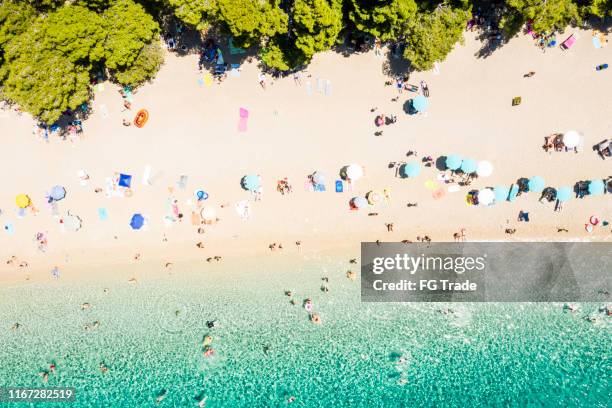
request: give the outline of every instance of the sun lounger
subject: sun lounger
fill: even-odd
[[[343,191],[343,184],[342,180],[336,180],[335,185],[335,191],[338,193],[342,193]]]
[[[605,140],[601,142],[595,146],[595,149],[602,159],[606,159],[612,157],[612,144],[609,139],[605,139]]]
[[[561,48],[565,50],[569,49],[575,43],[576,37],[572,33],[568,38],[561,43]]]

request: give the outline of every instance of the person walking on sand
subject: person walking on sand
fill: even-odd
[[[264,91],[266,88],[266,81],[265,74],[261,73],[258,76],[259,83],[263,89]]]
[[[394,224],[392,223],[386,223],[385,225],[387,229],[388,232],[393,232],[393,230]]]
[[[532,71],[528,72],[529,73],[523,75],[524,78],[529,78],[534,76],[535,75],[535,71]]]

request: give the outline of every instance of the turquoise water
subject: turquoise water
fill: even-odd
[[[345,278],[349,263],[331,258],[301,261],[278,258],[261,263],[249,262],[249,266],[223,262],[198,266],[175,265],[171,276],[140,273],[137,284],[128,284],[127,279],[70,283],[64,280],[0,289],[0,386],[69,386],[77,388],[77,402],[70,405],[48,403],[43,406],[106,407],[157,406],[198,407],[198,401],[206,397],[206,407],[380,407],[565,406],[606,407],[610,400],[610,319],[603,317],[596,325],[583,320],[584,315],[595,313],[602,304],[584,304],[578,313],[565,313],[559,304],[454,304],[455,315],[439,314],[440,304],[361,304],[359,284]],[[324,321],[320,327],[311,323],[301,303],[308,296]],[[207,334],[213,336],[214,356],[203,357],[201,339]],[[44,385],[38,373],[55,362],[57,370]],[[329,293],[321,292],[322,276],[329,277]],[[284,290],[292,290],[298,305],[291,305]],[[218,319],[218,327],[207,329],[206,320]],[[99,320],[100,326],[86,331],[84,326]],[[105,374],[98,370],[101,361],[110,369]],[[154,401],[161,393],[166,397],[158,406]],[[16,321],[23,325],[17,330],[9,330]],[[92,307],[82,311],[80,305],[87,301]]]

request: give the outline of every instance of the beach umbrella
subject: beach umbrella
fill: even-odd
[[[475,160],[470,158],[463,159],[463,160],[460,168],[463,173],[468,174],[474,173],[477,169],[477,164]]]
[[[129,188],[131,187],[132,177],[131,175],[125,174],[120,174],[119,177],[118,185],[121,187]]]
[[[493,171],[493,166],[491,162],[484,160],[483,161],[479,161],[477,164],[476,172],[479,177],[487,177],[491,175]]]
[[[80,217],[76,216],[77,215],[68,214],[67,216],[63,218],[63,222],[64,228],[68,231],[76,232],[80,229],[82,225],[82,221]]]
[[[508,200],[509,192],[510,192],[508,188],[504,186],[496,186],[493,190],[495,198],[495,201],[499,202]]]
[[[351,201],[352,205],[358,209],[361,209],[367,207],[368,203],[368,201],[363,197],[353,197]]]
[[[201,216],[204,221],[212,221],[216,220],[216,212],[215,208],[209,206],[203,208],[200,213]]]
[[[428,105],[428,101],[426,97],[422,95],[417,95],[412,101],[412,105],[414,109],[418,112],[423,112],[427,110]]]
[[[130,223],[131,228],[135,230],[138,230],[142,228],[144,224],[145,220],[144,216],[139,213],[137,213],[132,216]]]
[[[28,196],[25,194],[20,194],[16,196],[16,203],[19,208],[25,208],[29,206],[31,202],[29,196]]]
[[[58,201],[63,199],[66,195],[66,191],[64,187],[59,185],[53,186],[50,192],[50,196],[54,201]]]
[[[360,165],[356,164],[351,164],[346,167],[345,173],[347,178],[353,181],[355,181],[362,177],[364,173],[363,169]]]
[[[581,138],[581,134],[576,131],[572,130],[570,130],[563,135],[563,142],[567,148],[574,148],[578,146],[580,142]]]
[[[326,179],[325,174],[319,171],[315,171],[312,175],[312,180],[314,184],[325,184]]]
[[[542,177],[538,176],[535,176],[530,179],[529,180],[528,185],[529,191],[534,192],[541,192],[544,190],[545,186],[545,181]]]
[[[252,175],[247,175],[242,178],[241,183],[242,188],[246,190],[253,191],[258,189],[261,185],[261,177],[257,175],[251,174]]]
[[[604,193],[605,187],[604,182],[601,180],[592,180],[591,182],[590,180],[588,187],[588,191],[589,195],[600,195]]]
[[[366,194],[366,196],[367,200],[370,205],[373,205],[381,201],[381,194],[376,191],[371,191]]]
[[[415,177],[419,175],[421,171],[421,167],[419,163],[415,161],[412,161],[405,164],[401,167],[401,172],[404,177]]]
[[[557,190],[557,200],[561,202],[564,202],[570,200],[572,196],[572,192],[573,192],[572,188],[568,186],[562,186],[564,187],[559,187]]]
[[[453,154],[446,156],[445,164],[447,168],[453,171],[458,170],[461,166],[461,164],[462,160],[460,156]]]
[[[203,190],[197,190],[195,194],[198,201],[203,201],[207,199],[208,199],[209,196],[207,192]]]
[[[517,184],[513,184],[510,189],[507,200],[511,202],[513,201],[517,198],[519,191],[519,187]]]
[[[479,205],[483,205],[487,206],[493,204],[493,203],[495,199],[495,195],[493,190],[489,188],[481,189],[478,193],[478,201]]]

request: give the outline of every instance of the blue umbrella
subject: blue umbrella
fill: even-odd
[[[447,168],[454,171],[459,169],[461,166],[462,160],[460,156],[453,154],[446,156],[445,164]]]
[[[137,230],[141,229],[144,224],[145,220],[145,219],[142,214],[138,213],[137,213],[132,216],[130,223],[130,227],[131,225],[132,229]]]
[[[412,104],[414,109],[419,112],[423,112],[427,109],[428,105],[428,101],[426,97],[422,95],[418,95],[412,100]]]
[[[507,187],[503,186],[497,186],[493,189],[495,197],[495,201],[499,202],[507,200],[509,195],[509,190]]]
[[[508,201],[512,202],[513,201],[515,200],[518,195],[519,190],[519,186],[517,184],[513,184],[511,187],[508,197]]]
[[[462,161],[461,166],[460,168],[463,173],[470,174],[475,172],[477,168],[477,164],[475,160],[470,158],[467,158]]]
[[[572,192],[573,192],[572,188],[567,186],[562,186],[564,187],[559,187],[557,190],[557,200],[561,202],[564,202],[570,200],[572,196]]]
[[[119,176],[119,180],[118,185],[121,187],[130,188],[132,179],[132,176],[130,175],[124,174],[120,174]]]
[[[242,178],[241,182],[241,186],[246,190],[252,191],[256,190],[260,187],[261,183],[260,177],[258,175],[250,174],[252,175],[247,175]]]
[[[421,167],[418,162],[412,161],[403,165],[401,168],[402,175],[405,177],[415,177],[419,175],[421,171]]]
[[[534,176],[529,180],[528,185],[529,191],[534,192],[541,192],[544,190],[545,186],[545,181],[542,177],[538,176]]]
[[[604,182],[601,180],[592,180],[591,182],[590,180],[588,187],[588,191],[589,195],[600,195],[604,193],[605,187]]]
[[[64,187],[57,185],[51,188],[50,196],[54,201],[58,201],[66,197],[66,191]]]
[[[199,190],[196,192],[196,196],[198,200],[198,201],[202,201],[207,199],[209,197],[208,193],[203,190]]]

